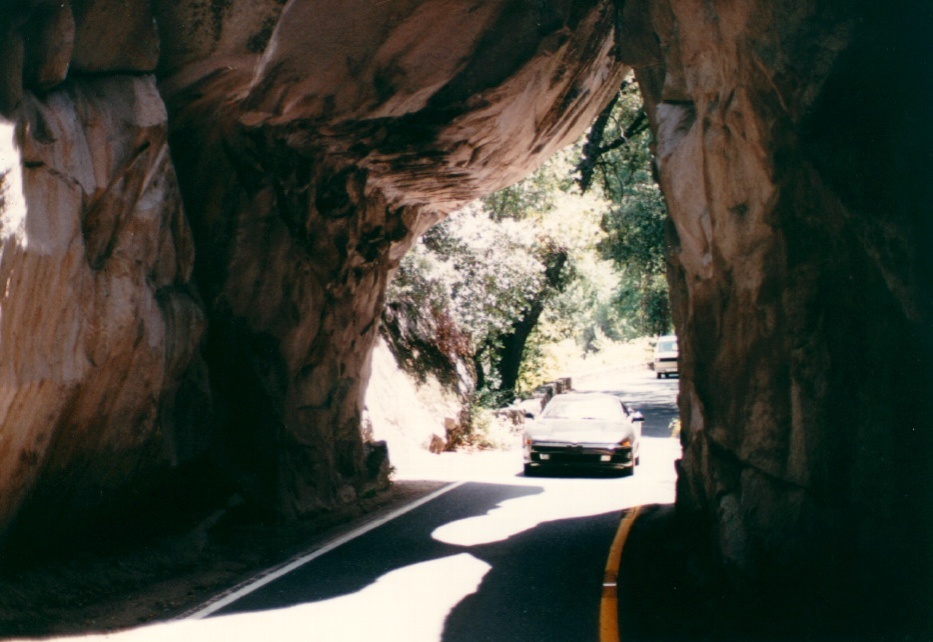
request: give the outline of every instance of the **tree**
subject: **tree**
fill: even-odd
[[[436,340],[469,355],[475,367],[478,390],[493,402],[508,401],[521,385],[536,385],[535,375],[546,346],[573,336],[583,351],[595,350],[601,336],[614,339],[666,332],[671,324],[665,276],[665,205],[653,177],[647,120],[634,79],[628,78],[609,107],[599,117],[584,140],[554,156],[527,179],[478,201],[432,228],[403,261],[389,292],[389,301],[404,299],[412,303],[395,304],[395,309],[422,310],[436,321],[424,327],[447,328]]]
[[[498,392],[501,387],[496,368],[502,337],[511,333],[514,322],[526,312],[545,286],[546,275],[537,251],[534,226],[531,222],[507,218],[493,220],[480,201],[452,215],[430,230],[404,259],[388,293],[389,301],[415,301],[409,308],[436,315],[440,309],[450,318],[466,341],[466,352],[474,363],[478,388]]]
[[[514,394],[517,386],[522,365],[525,359],[525,352],[528,341],[550,299],[562,290],[568,278],[566,267],[568,262],[569,254],[567,248],[559,246],[553,246],[546,249],[543,256],[545,278],[541,287],[517,319],[513,321],[510,331],[500,337],[500,348],[496,365],[499,375],[499,389],[508,396]]]
[[[629,76],[624,82],[616,98],[600,115],[588,133],[578,165],[581,190],[598,189],[612,204],[603,217],[602,226],[607,235],[599,247],[602,255],[617,265],[621,275],[616,301],[636,334],[659,334],[671,330],[671,320],[666,279],[666,207],[656,181],[647,119],[634,77]]]
[[[578,150],[571,149],[552,158],[528,179],[494,194],[457,213],[430,230],[403,261],[388,297],[422,297],[422,309],[445,308],[459,329],[468,337],[479,389],[495,403],[512,398],[526,360],[529,340],[533,341],[542,318],[546,317],[549,328],[536,336],[563,337],[579,331],[579,326],[594,322],[587,316],[592,306],[582,306],[574,312],[565,304],[563,320],[547,313],[583,275],[577,267],[590,264],[601,235],[599,220],[608,205],[593,195],[581,196],[574,177]]]
[[[649,133],[647,116],[634,77],[630,74],[623,82],[619,91],[597,118],[585,136],[577,166],[579,174],[578,183],[582,192],[587,192],[595,179],[599,179],[608,196],[618,195],[617,189],[634,180],[644,179],[639,175],[650,163],[651,157],[647,147]]]

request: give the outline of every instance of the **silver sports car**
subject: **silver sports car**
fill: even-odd
[[[599,393],[569,393],[554,397],[538,418],[529,424],[524,433],[524,471],[527,476],[545,467],[593,467],[633,471],[639,460],[639,449],[643,416],[630,408],[617,397]]]

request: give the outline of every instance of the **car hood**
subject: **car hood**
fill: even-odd
[[[630,425],[624,423],[577,420],[547,419],[541,419],[527,429],[527,433],[533,440],[541,440],[574,443],[615,443],[627,437],[631,438],[635,435]]]

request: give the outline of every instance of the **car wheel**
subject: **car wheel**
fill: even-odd
[[[524,464],[524,476],[529,477],[535,476],[537,473],[537,469],[533,466],[529,464]]]
[[[661,379],[662,377],[662,373],[659,372],[655,374],[657,379]]]

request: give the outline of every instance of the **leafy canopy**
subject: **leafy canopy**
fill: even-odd
[[[520,387],[534,386],[547,358],[547,347],[572,336],[583,350],[598,349],[599,341],[662,333],[671,329],[666,280],[665,205],[654,178],[647,119],[634,80],[630,77],[584,138],[553,157],[527,179],[468,206],[431,229],[405,257],[390,288],[389,299],[414,301],[415,307],[450,319],[462,334],[477,371],[480,386],[496,392],[515,385],[509,374],[509,360],[521,359]]]

